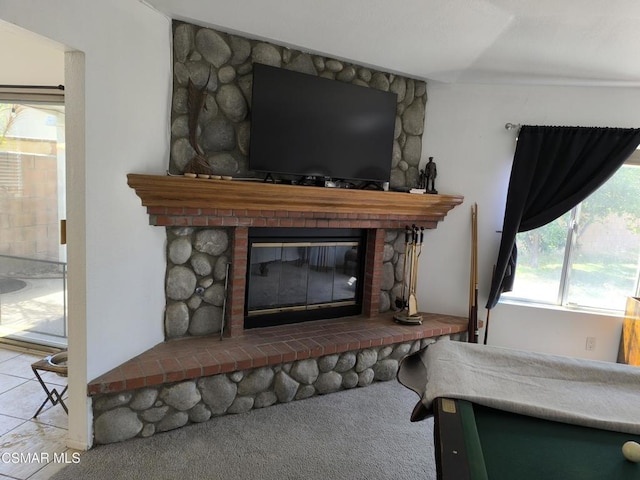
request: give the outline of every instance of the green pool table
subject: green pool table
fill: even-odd
[[[498,480],[613,480],[640,479],[640,464],[627,461],[621,453],[621,446],[629,439],[640,443],[640,436],[550,421],[488,408],[462,400],[439,398],[434,401],[434,431],[438,480],[477,480],[481,479]]]

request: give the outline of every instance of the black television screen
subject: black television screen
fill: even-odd
[[[254,171],[302,176],[327,177],[333,180],[388,182],[390,177],[397,101],[397,94],[260,64],[253,64],[253,80],[249,168]]]

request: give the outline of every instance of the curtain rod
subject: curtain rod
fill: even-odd
[[[41,85],[6,85],[0,84],[0,88],[13,89],[37,89],[60,90],[65,90],[64,85],[51,86]]]
[[[518,130],[522,127],[521,126],[520,124],[506,123],[505,125],[505,129],[508,130]]]

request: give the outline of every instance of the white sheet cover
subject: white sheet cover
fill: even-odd
[[[505,348],[442,340],[404,358],[398,372],[398,380],[405,386],[415,391],[421,398],[412,415],[412,421],[421,420],[430,414],[433,400],[438,397],[466,399],[482,405],[551,420],[635,434],[640,434],[640,368],[621,364],[520,351]]]

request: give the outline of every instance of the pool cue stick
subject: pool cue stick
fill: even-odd
[[[474,326],[473,337],[474,343],[478,343],[478,310],[478,271],[478,208],[477,203],[474,203],[473,233],[474,237],[473,245],[474,243]]]
[[[470,342],[472,341],[472,333],[473,305],[473,292],[474,288],[473,273],[473,205],[472,207],[472,221],[471,244],[470,268],[469,285],[469,295],[468,318],[467,341]]]
[[[474,289],[473,272],[473,230],[471,236],[472,241],[471,247],[470,268],[469,285],[469,289],[468,294],[469,294],[468,317],[468,342],[471,339],[470,330],[473,313],[473,293]],[[473,229],[473,205],[472,207],[472,231]]]
[[[478,322],[477,315],[478,307],[477,252],[477,205],[475,202],[472,206],[472,228],[471,257],[470,280],[470,303],[469,312],[468,335],[468,343],[478,343]]]

